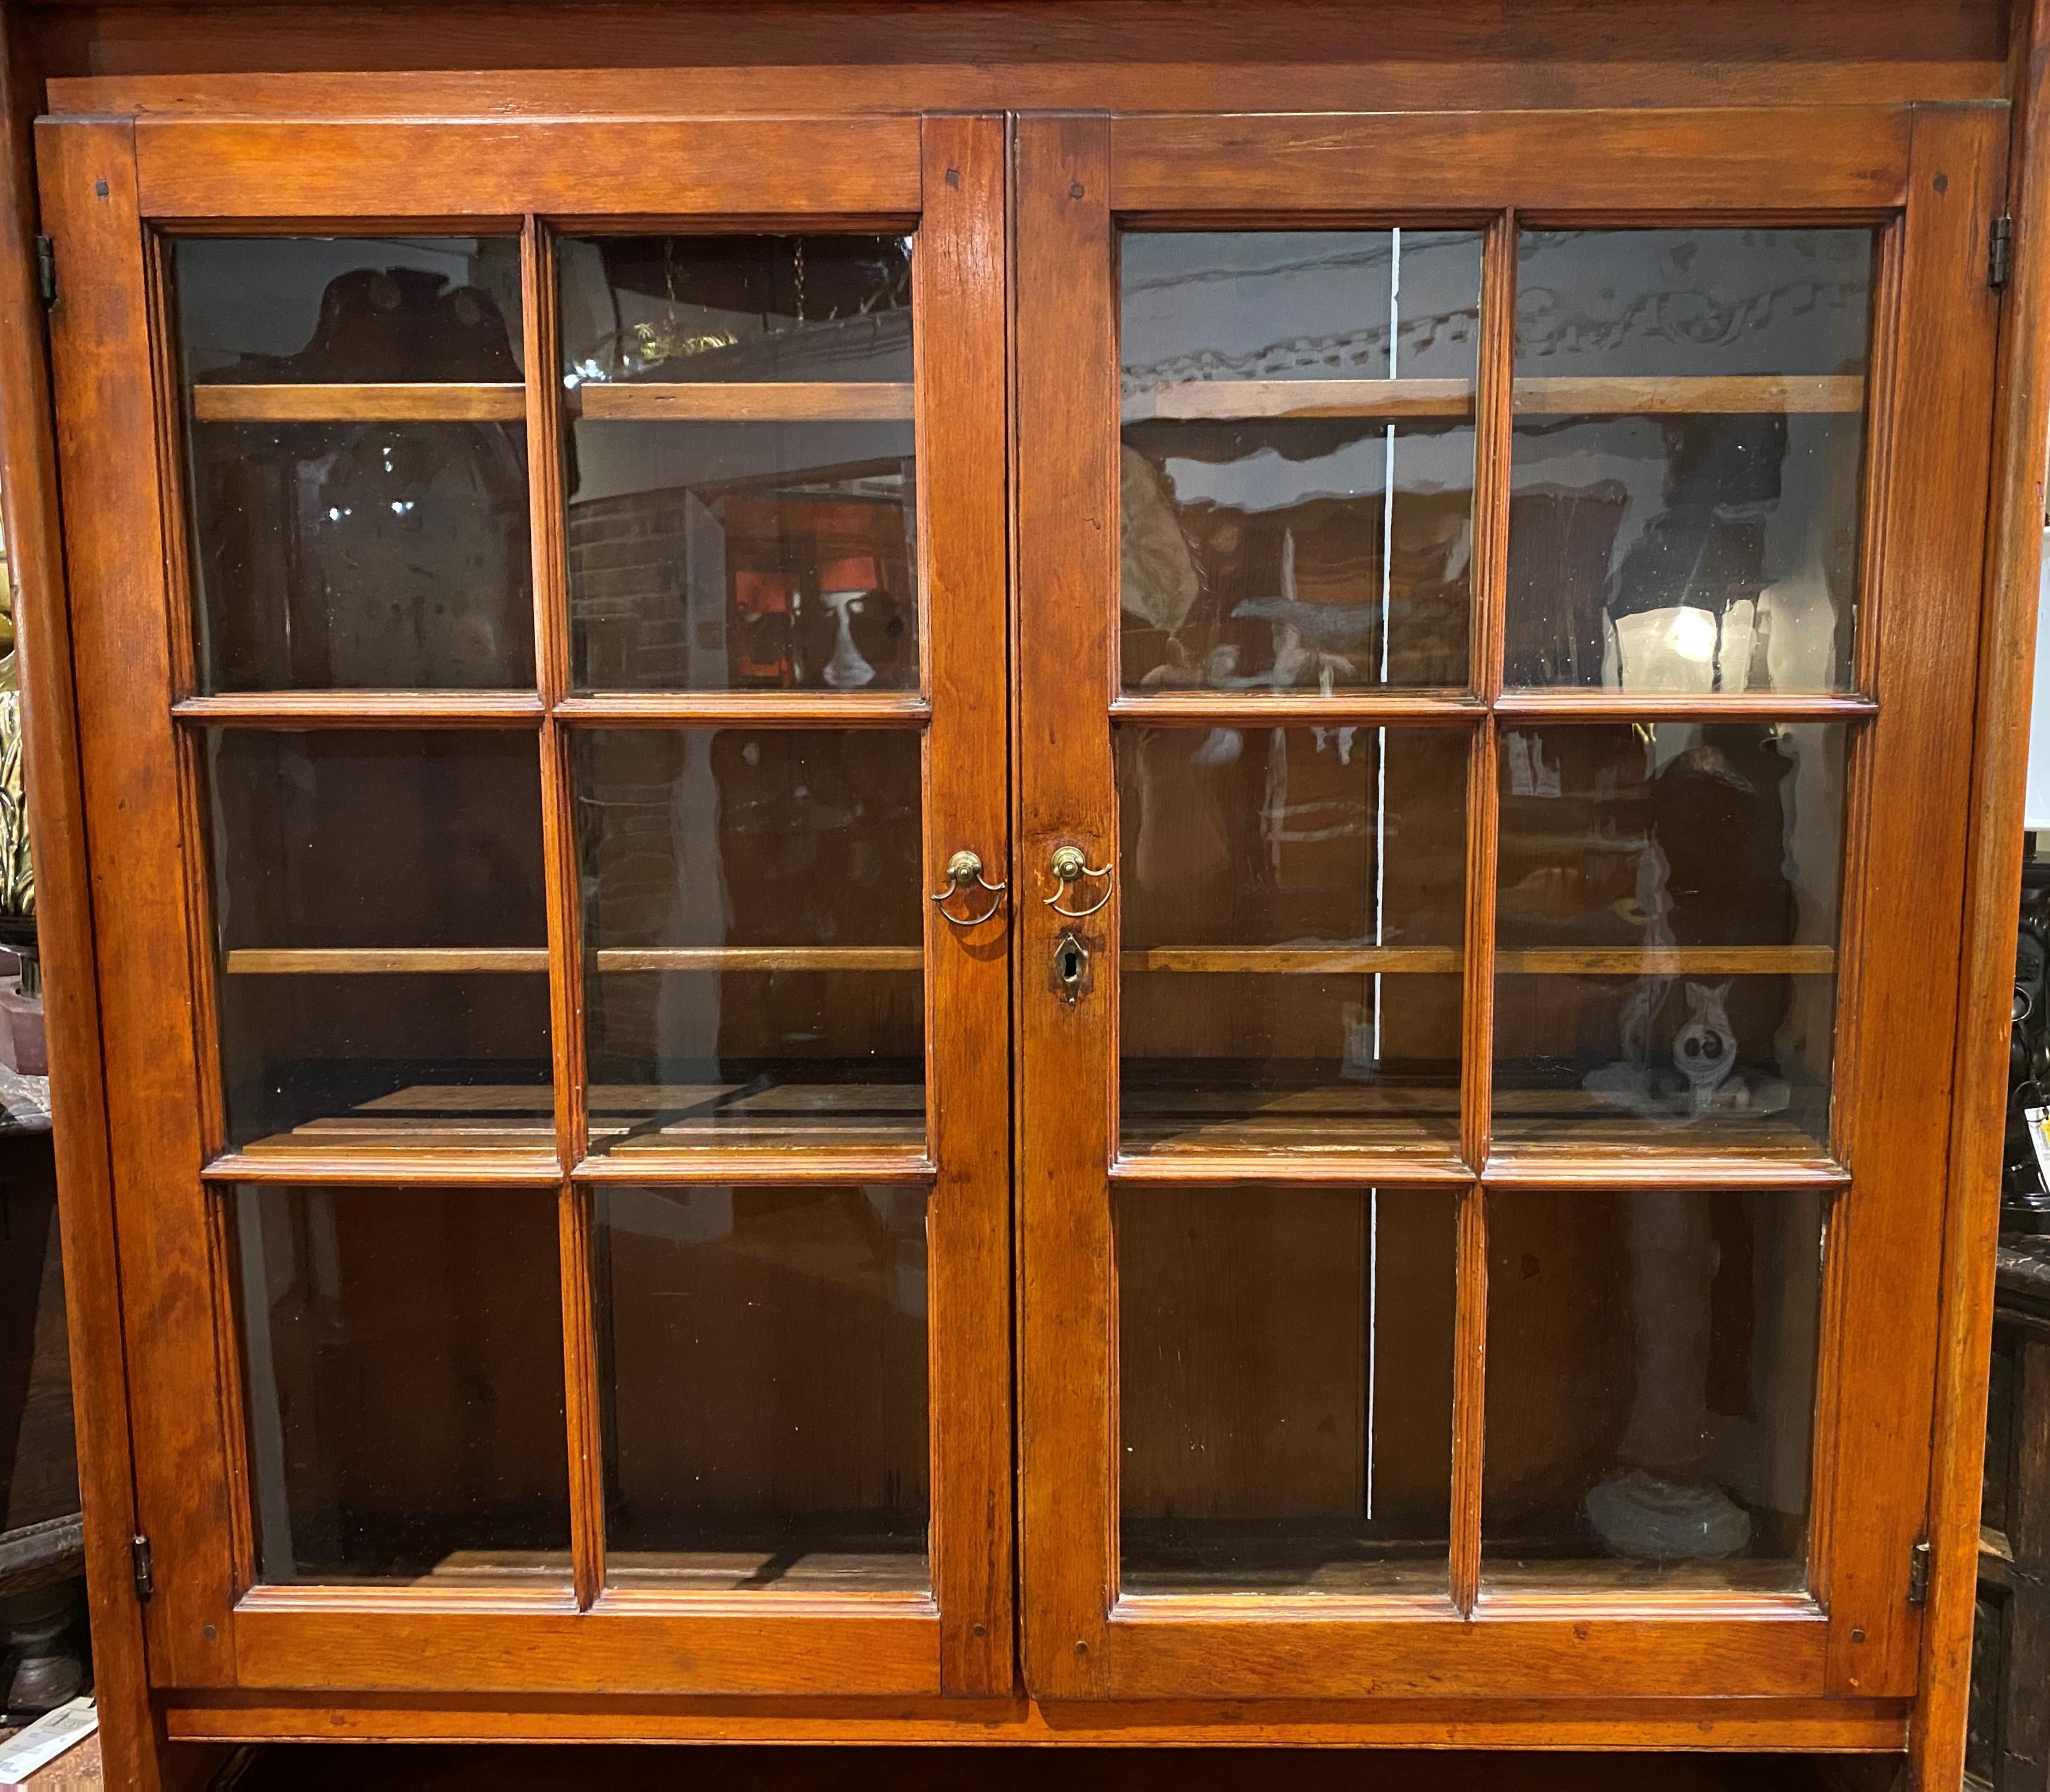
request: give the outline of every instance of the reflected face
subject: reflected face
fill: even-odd
[[[824,590],[814,601],[799,600],[797,623],[797,681],[801,685],[853,691],[879,684],[888,689],[902,685],[909,631],[903,607],[887,588],[879,588]]]

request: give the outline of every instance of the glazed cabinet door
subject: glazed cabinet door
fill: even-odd
[[[1011,1633],[1002,130],[987,118],[816,122],[62,123],[42,128],[43,202],[65,277],[53,324],[141,1521],[154,1555],[152,1672],[164,1687],[855,1695],[1008,1691]]]
[[[1022,1631],[1027,1683],[1043,1697],[1903,1698],[1918,1673],[1911,1571],[1926,1503],[1964,837],[1955,771],[1968,756],[1989,424],[1987,244],[2005,131],[1991,110],[1021,119],[1017,139]]]

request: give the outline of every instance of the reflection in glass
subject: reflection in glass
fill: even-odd
[[[519,248],[516,238],[345,239],[191,237],[172,244],[182,370],[187,384],[192,548],[199,674],[202,689],[532,686],[534,673],[526,455],[521,396]],[[359,389],[365,384],[503,386],[509,414],[494,420],[382,421]],[[336,387],[327,416],[267,416],[266,387]]]
[[[1579,1145],[1624,1141],[1698,1147],[1705,1139],[1810,1153],[1827,1137],[1846,762],[1843,728],[1817,724],[1666,723],[1505,730],[1500,756],[1495,1137],[1499,1142]]]
[[[260,1579],[267,1583],[421,1579],[436,1584],[567,1583],[571,1579],[565,1412],[555,1201],[551,1192],[430,1189],[330,1189],[265,1185],[238,1186],[232,1198],[240,1259],[245,1403]]]
[[[1527,231],[1520,238],[1506,658],[1506,683],[1684,692],[1841,689],[1852,678],[1874,236],[1869,230]]]
[[[1122,681],[1128,690],[1315,689],[1467,683],[1474,435],[1471,425],[1482,256],[1479,234],[1398,230],[1349,232],[1129,233],[1120,240]]]
[[[693,1142],[878,1144],[915,1149],[924,1136],[920,738],[910,731],[579,730],[574,748],[575,820],[587,964],[586,1018],[594,1150]]]
[[[910,239],[898,236],[752,236],[593,239],[563,244],[560,279],[567,404],[567,537],[575,685],[580,689],[812,689],[844,691],[914,689],[918,685]]]
[[[929,1586],[926,1194],[909,1188],[716,1187],[680,1189],[604,1188],[596,1196],[594,1267],[605,1420],[607,1579],[612,1585],[712,1589],[917,1589]]]
[[[1814,1193],[1576,1192],[1489,1194],[1488,1337],[1483,1508],[1483,1587],[1656,1586],[1792,1591],[1805,1586],[1825,1197]]]
[[[1452,1446],[1456,1201],[1439,1193],[1295,1189],[1133,1192],[1117,1205],[1122,1581],[1124,1592],[1442,1592],[1447,1586]]]
[[[1467,736],[1462,729],[1385,729],[1348,725],[1325,728],[1120,728],[1117,737],[1121,835],[1123,1139],[1128,1149],[1446,1143],[1456,1137]]]
[[[532,735],[476,730],[281,732],[236,728],[207,732],[205,802],[212,854],[222,1066],[229,1144],[263,1150],[553,1145],[539,762]]]

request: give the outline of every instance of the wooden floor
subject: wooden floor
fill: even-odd
[[[748,1792],[811,1792],[813,1788],[888,1787],[891,1792],[1229,1792],[1280,1785],[1294,1792],[1820,1792],[1829,1783],[1808,1760],[1765,1756],[1505,1755],[1331,1751],[1279,1753],[1254,1750],[887,1748],[853,1750],[745,1747],[707,1750],[302,1744],[267,1747],[233,1782],[236,1792],[348,1792],[371,1786],[395,1792],[505,1792],[517,1788],[640,1792],[640,1788],[746,1788]]]

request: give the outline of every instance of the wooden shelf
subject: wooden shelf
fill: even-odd
[[[914,416],[914,387],[908,382],[593,383],[576,387],[568,395],[570,407],[590,420],[770,422],[909,420]]]
[[[735,1165],[777,1169],[772,1179],[818,1180],[821,1166],[844,1180],[930,1182],[933,1171],[925,1150],[926,1092],[922,1082],[810,1082],[790,1079],[655,1085],[594,1083],[588,1091],[592,1158],[577,1168],[580,1179],[644,1181],[685,1166],[700,1181],[730,1151]],[[353,1162],[404,1176],[412,1164],[441,1170],[431,1181],[472,1180],[465,1166],[488,1161],[555,1179],[553,1091],[548,1085],[414,1083],[245,1145],[207,1166],[210,1179],[302,1180]]]
[[[302,949],[236,949],[226,954],[225,971],[232,975],[547,973],[549,961],[546,947],[350,947]],[[925,959],[918,947],[722,947],[687,948],[600,948],[594,955],[600,973],[685,971],[920,971]]]
[[[930,1593],[931,1581],[930,1561],[924,1548],[906,1542],[893,1548],[883,1541],[865,1549],[853,1543],[809,1548],[801,1541],[772,1548],[666,1552],[607,1548],[606,1591],[599,1603],[602,1609],[619,1610],[622,1592],[713,1593],[774,1587],[784,1592]]]
[[[918,692],[757,689],[731,691],[618,692],[565,697],[553,705],[551,713],[559,720],[576,724],[654,727],[816,728],[906,727],[922,724],[930,718],[930,705]]]
[[[1770,375],[1712,377],[1578,377],[1520,378],[1513,387],[1512,408],[1521,416],[1846,414],[1863,412],[1866,385],[1863,377]]]
[[[1476,696],[1455,690],[1437,692],[1364,687],[1334,690],[1329,695],[1317,689],[1183,689],[1126,693],[1114,697],[1109,707],[1113,720],[1143,725],[1193,725],[1263,727],[1360,725],[1462,726],[1471,724],[1484,713],[1486,706]]]
[[[1866,384],[1861,376],[1570,377],[1522,378],[1513,386],[1512,408],[1518,415],[1569,416],[1692,415],[1850,414],[1865,409]],[[1128,396],[1121,402],[1122,422],[1276,420],[1324,418],[1459,420],[1473,416],[1474,388],[1467,380],[1397,379],[1214,380],[1175,382]]]
[[[697,1149],[727,1147],[809,1153],[888,1154],[906,1163],[925,1163],[926,1091],[922,1082],[805,1082],[792,1079],[763,1084],[737,1081],[688,1085],[598,1085],[589,1091],[590,1130],[593,1156],[640,1164],[646,1174],[656,1174],[664,1155],[686,1156]]]
[[[1178,947],[1124,949],[1120,954],[1120,967],[1127,972],[1336,975],[1382,973],[1406,974],[1455,974],[1460,969],[1462,954],[1458,947],[1362,947],[1335,945],[1303,947]]]
[[[1835,970],[1835,951],[1826,945],[1648,947],[1623,946],[1499,951],[1495,961],[1498,974],[1611,976],[1827,975]],[[1285,975],[1453,974],[1463,966],[1461,949],[1445,947],[1167,947],[1126,950],[1120,968],[1132,973]],[[241,948],[227,953],[224,969],[229,975],[545,974],[549,966],[545,947],[438,947]],[[599,973],[833,971],[918,973],[926,962],[920,947],[731,947],[598,948],[594,957]]]
[[[1666,947],[1613,947],[1499,950],[1495,961],[1498,974],[1549,975],[1651,975],[1829,974],[1836,968],[1834,948],[1814,944]],[[1125,950],[1120,967],[1128,972],[1156,973],[1344,975],[1360,974],[1457,974],[1463,955],[1458,947],[1173,947]]]
[[[391,383],[236,385],[196,383],[190,388],[193,417],[202,423],[306,422],[524,422],[526,413],[526,388],[520,383]]]
[[[171,713],[181,721],[200,724],[284,728],[403,728],[479,727],[537,722],[545,712],[566,722],[625,727],[855,728],[917,726],[930,720],[930,705],[918,691],[851,692],[770,689],[607,693],[566,697],[547,709],[537,693],[518,690],[329,689],[239,692],[189,697],[173,702]]]
[[[230,950],[225,955],[224,970],[228,975],[430,974],[480,973],[545,974],[549,966],[547,948],[544,947],[369,947]]]
[[[1126,424],[1156,420],[1228,420],[1323,417],[1405,418],[1463,418],[1473,415],[1474,396],[1472,383],[1463,380],[1400,379],[1335,380],[1198,381],[1162,385],[1124,399],[1120,414]]]
[[[1706,977],[1744,975],[1827,975],[1835,971],[1836,955],[1834,947],[1819,945],[1752,945],[1661,947],[1628,947],[1497,950],[1495,965],[1498,975],[1663,975]]]
[[[1875,700],[1863,695],[1757,690],[1701,693],[1641,691],[1604,687],[1562,687],[1504,690],[1494,706],[1499,720],[1536,724],[1577,723],[1739,722],[1777,723],[1849,721],[1877,716],[1879,708]]]
[[[198,724],[298,728],[353,728],[479,727],[537,723],[544,712],[538,694],[516,690],[386,690],[364,689],[240,692],[190,697],[173,702],[171,713],[180,721]]]

